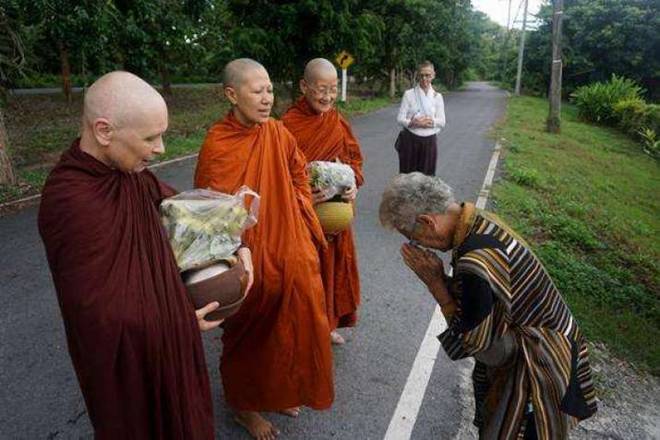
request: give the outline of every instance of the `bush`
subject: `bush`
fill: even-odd
[[[657,138],[656,132],[652,129],[648,128],[640,129],[638,133],[641,138],[643,146],[644,151],[651,156],[656,158],[660,158],[660,139]]]
[[[642,143],[643,148],[646,153],[656,158],[660,156],[660,140],[656,138],[660,128],[660,106],[653,104],[647,104],[642,98],[632,98],[630,99],[625,99],[615,104],[614,109],[615,118],[618,122],[619,128]]]
[[[618,127],[631,136],[637,136],[639,131],[645,127],[649,127],[650,113],[650,106],[642,99],[638,97],[624,99],[616,103],[613,108],[614,119],[618,121]]]
[[[613,75],[609,82],[602,82],[590,84],[577,89],[573,95],[578,111],[578,116],[584,120],[609,125],[616,125],[617,121],[614,107],[619,101],[641,99],[644,90],[632,80]]]
[[[654,132],[659,133],[660,131],[660,105],[654,104],[648,104],[648,118],[647,120],[648,128],[652,129]]]

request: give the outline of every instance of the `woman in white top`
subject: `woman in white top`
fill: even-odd
[[[437,156],[437,134],[445,125],[444,101],[441,94],[435,91],[431,84],[435,76],[434,65],[429,61],[423,61],[418,68],[418,85],[404,93],[397,120],[403,127],[395,143],[395,148],[399,155],[399,173],[407,173],[418,171],[431,176],[435,175]]]

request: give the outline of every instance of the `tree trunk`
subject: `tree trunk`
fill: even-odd
[[[58,41],[58,47],[60,55],[61,68],[62,84],[62,89],[63,93],[69,104],[71,104],[72,96],[71,73],[68,50],[61,41]]]
[[[14,185],[17,183],[15,174],[12,163],[7,151],[8,138],[3,117],[2,108],[0,108],[0,185]]]
[[[561,121],[560,117],[561,107],[562,62],[561,45],[561,36],[562,32],[561,28],[563,13],[563,0],[554,0],[553,28],[552,39],[552,54],[551,81],[549,101],[549,113],[547,121],[547,131],[551,133],[560,133],[561,127]]]
[[[394,98],[396,94],[396,68],[392,67],[390,71],[390,87],[389,94],[390,98]]]
[[[173,95],[172,94],[171,81],[169,71],[165,62],[161,58],[159,62],[159,71],[161,79],[162,90],[164,95],[169,96]]]

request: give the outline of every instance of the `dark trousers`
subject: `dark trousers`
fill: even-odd
[[[399,156],[399,173],[409,173],[417,171],[430,176],[435,176],[437,157],[437,135],[422,137],[416,135],[404,128],[399,134],[395,144],[395,148]]]

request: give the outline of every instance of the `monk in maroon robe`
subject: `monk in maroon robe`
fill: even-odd
[[[113,72],[102,77],[90,87],[85,98],[81,137],[62,156],[45,184],[39,215],[39,230],[44,243],[64,322],[70,354],[97,439],[214,439],[214,432],[211,396],[200,331],[214,328],[221,323],[204,321],[203,316],[219,306],[212,303],[196,312],[188,298],[167,238],[160,223],[158,207],[161,200],[176,193],[145,169],[148,161],[164,151],[162,136],[167,127],[167,108],[161,96],[144,81],[127,72]]]

